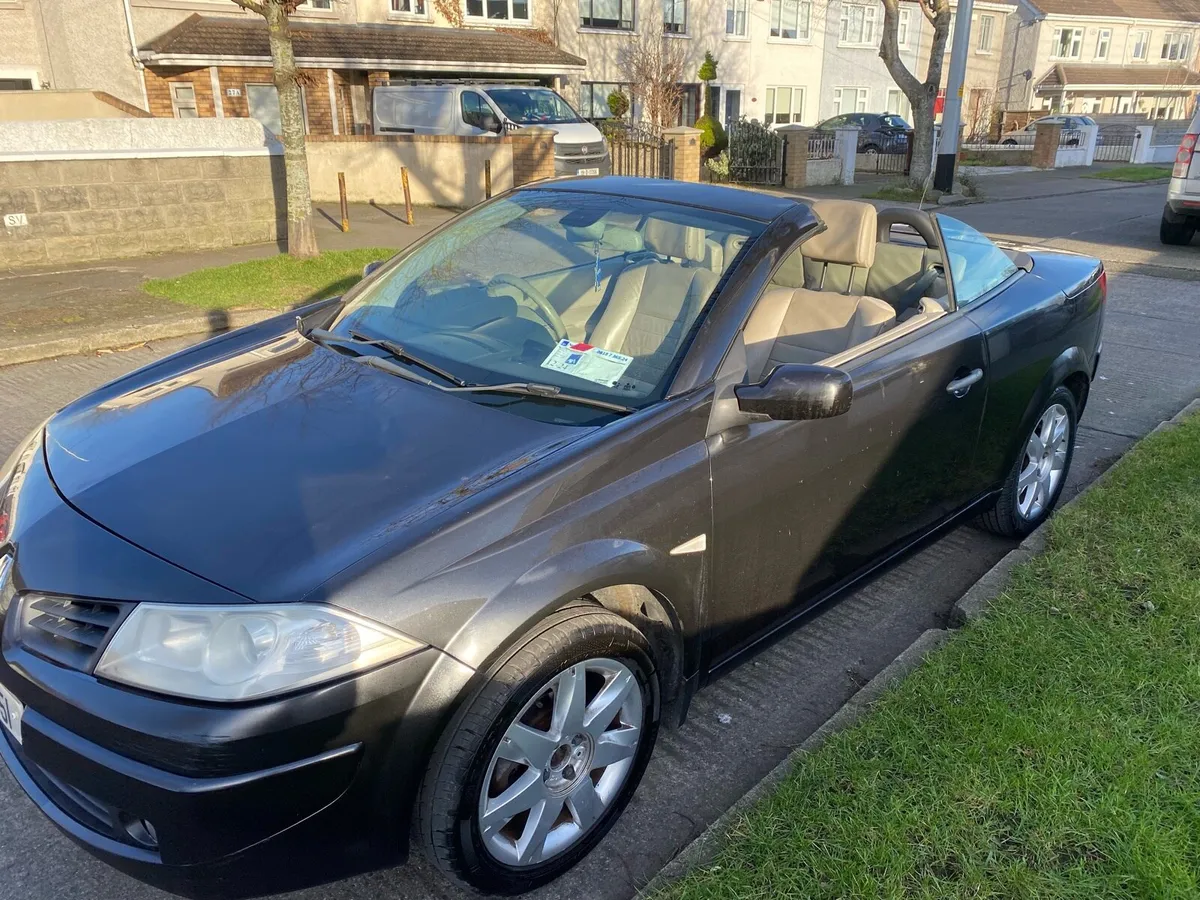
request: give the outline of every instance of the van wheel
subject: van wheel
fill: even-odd
[[[1164,214],[1160,224],[1160,242],[1166,245],[1188,245],[1194,237],[1196,230],[1196,223],[1190,219],[1186,219],[1177,224],[1169,222]]]

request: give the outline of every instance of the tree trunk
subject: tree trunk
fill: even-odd
[[[898,44],[899,0],[884,0],[884,23],[879,55],[897,85],[903,92],[911,104],[913,117],[913,143],[912,162],[908,180],[913,187],[922,188],[931,177],[936,96],[940,87],[945,48],[949,36],[950,0],[921,0],[917,5],[920,11],[934,25],[934,34],[925,81],[921,81],[908,69],[900,57]]]
[[[911,166],[908,178],[912,185],[922,187],[930,178],[932,170],[934,123],[934,103],[927,95],[922,98],[922,103],[912,105],[913,119],[913,149],[911,159]]]
[[[307,162],[304,118],[297,72],[286,9],[280,0],[266,0],[263,5],[267,23],[275,84],[278,94],[285,166],[287,215],[287,253],[299,257],[312,257],[318,255]]]

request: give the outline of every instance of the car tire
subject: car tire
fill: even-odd
[[[1007,139],[1001,142],[1003,146],[1008,146],[1013,147],[1017,146],[1017,141],[1013,139]]]
[[[1196,232],[1196,223],[1188,218],[1178,223],[1169,222],[1165,214],[1160,223],[1160,240],[1162,244],[1182,246],[1190,244]]]
[[[1033,427],[1023,442],[995,505],[981,517],[981,523],[986,529],[1006,537],[1025,537],[1047,519],[1061,495],[1072,461],[1077,429],[1078,407],[1074,394],[1064,386],[1059,386],[1050,396],[1035,420]],[[1060,416],[1064,418],[1066,426],[1065,440],[1047,445],[1047,429],[1053,429]],[[1048,454],[1049,468],[1044,467],[1047,456],[1034,459],[1035,437]],[[1042,472],[1059,473],[1047,481],[1038,474]]]
[[[593,604],[579,604],[553,614],[493,671],[489,678],[453,720],[439,742],[422,786],[413,820],[427,856],[436,867],[458,883],[489,893],[511,895],[531,890],[562,875],[594,847],[618,819],[640,781],[658,735],[659,687],[649,642],[630,622]],[[556,735],[556,720],[570,693],[557,687],[565,683],[583,690],[584,713],[608,714],[603,692],[629,691],[606,723],[593,718],[579,733]],[[506,820],[505,813],[535,797],[534,806]],[[601,767],[592,765],[602,757],[628,752],[627,756]],[[628,737],[634,713],[642,719],[637,736]],[[545,832],[540,822],[561,806]],[[522,742],[534,747],[522,762],[512,758],[526,755]],[[545,761],[540,758],[557,740],[558,746]],[[544,766],[540,769],[528,762],[535,755]],[[599,740],[586,729],[604,731]],[[632,749],[617,744],[635,739]]]
[[[863,147],[861,153],[868,155],[878,155],[881,151],[879,146],[874,144],[868,144]]]

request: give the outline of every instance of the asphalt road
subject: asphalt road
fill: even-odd
[[[569,875],[535,895],[539,900],[585,896],[599,900],[628,898],[670,858],[816,728],[925,629],[941,626],[951,605],[1011,544],[965,525],[955,529],[809,621],[698,695],[687,726],[662,737],[641,788],[623,819],[596,851]],[[1169,258],[1181,277],[1167,278],[1118,273],[1112,276],[1101,371],[1079,431],[1078,446],[1067,490],[1072,494],[1110,464],[1134,441],[1200,393],[1200,284],[1185,279],[1200,273],[1200,248]],[[5,770],[0,779],[0,898],[134,900],[166,897],[94,861],[59,834],[32,806]],[[1162,188],[1088,194],[1071,217],[1061,210],[1076,200],[1028,201],[979,205],[955,212],[980,228],[1048,243],[1066,239],[1081,243],[1070,231],[1088,230],[1084,248],[1108,258],[1107,247],[1134,247],[1144,263],[1155,264],[1148,229],[1156,230]],[[6,455],[20,437],[59,406],[89,388],[184,345],[176,340],[119,353],[29,364],[0,371],[0,455]],[[288,896],[310,899],[462,897],[418,862],[406,869],[373,874]]]

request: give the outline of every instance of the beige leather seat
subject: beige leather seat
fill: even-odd
[[[877,215],[874,205],[861,201],[833,200],[817,200],[812,203],[813,212],[826,224],[826,230],[808,239],[784,261],[774,278],[775,283],[782,286],[860,295],[865,294],[869,271],[874,262],[877,237]]]
[[[656,255],[652,258],[640,261],[623,270],[615,279],[608,302],[588,339],[589,344],[635,357],[626,376],[649,383],[657,382],[670,363],[679,345],[718,281],[718,274],[703,266],[708,250],[703,229],[650,218],[641,230],[645,248]]]

